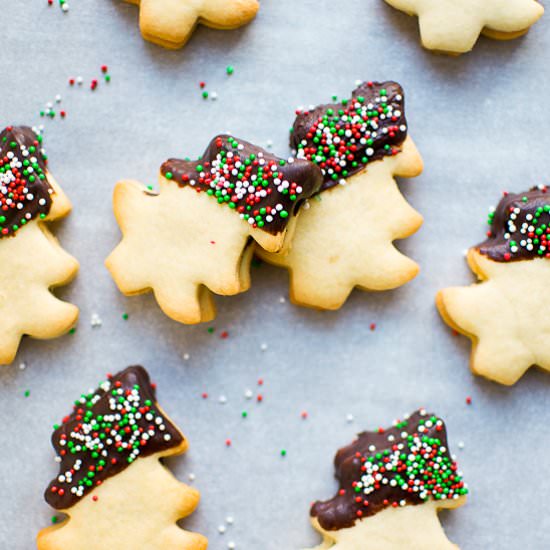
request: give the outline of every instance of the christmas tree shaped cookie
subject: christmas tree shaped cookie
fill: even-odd
[[[550,295],[550,191],[542,185],[525,193],[506,194],[489,217],[490,228],[486,241],[468,250],[467,261],[480,282],[471,286],[450,288],[440,291],[437,296],[437,305],[444,320],[452,327],[472,340],[471,368],[473,372],[503,384],[512,385],[521,377],[530,366],[537,366],[550,371],[550,323],[544,307],[546,297]]]
[[[480,34],[496,39],[503,40],[514,39],[527,33],[529,29],[545,12],[541,4],[534,0],[385,0],[388,4],[411,15],[418,15],[422,42],[425,48],[448,54],[456,55],[470,51],[474,46]]]
[[[64,251],[45,223],[65,216],[71,211],[71,204],[48,170],[46,157],[42,148],[42,138],[29,127],[7,127],[0,135],[0,364],[8,364],[13,361],[23,335],[44,339],[57,337],[68,331],[76,321],[79,312],[76,306],[59,300],[50,292],[52,288],[66,284],[74,277],[78,269],[77,261]]]
[[[412,177],[422,173],[422,160],[412,140],[407,134],[403,90],[396,82],[364,83],[354,91],[351,99],[301,112],[294,123],[291,144],[297,151],[297,157],[315,162],[323,171],[324,182],[320,195],[309,202],[297,225],[292,245],[286,253],[273,254],[258,249],[258,255],[269,262],[287,268],[290,272],[290,296],[298,304],[322,309],[339,309],[356,286],[364,290],[384,290],[396,288],[411,280],[418,273],[418,265],[395,249],[392,241],[410,236],[420,227],[423,218],[410,207],[398,189],[394,176]]]
[[[302,160],[283,160],[252,144],[227,136],[215,137],[199,161],[170,159],[161,166],[160,193],[154,194],[138,183],[126,181],[117,184],[114,194],[114,211],[124,239],[105,262],[122,293],[131,295],[153,290],[160,307],[170,317],[183,323],[195,323],[211,320],[215,315],[211,292],[222,295],[233,295],[247,290],[250,285],[250,265],[254,240],[262,250],[278,253],[288,244],[301,203],[318,190],[322,182],[321,170],[312,163]]]
[[[215,29],[235,29],[244,25],[253,20],[259,8],[259,0],[125,0],[129,2],[140,6],[140,27],[143,37],[147,40],[170,49],[175,49],[183,47],[199,23]]]
[[[41,531],[37,540],[38,550],[137,550],[204,550],[207,546],[207,540],[200,535],[185,531],[176,525],[177,521],[193,512],[200,499],[197,491],[178,482],[159,460],[165,457],[180,454],[187,450],[187,442],[180,431],[165,414],[156,402],[155,389],[143,367],[133,366],[107,379],[97,390],[81,396],[76,402],[73,411],[53,433],[52,442],[58,456],[59,474],[50,484],[45,495],[48,504],[70,516],[67,520]]]
[[[331,500],[314,503],[311,509],[312,525],[323,535],[324,543],[316,549],[355,550],[458,550],[457,546],[448,540],[440,524],[437,514],[439,510],[456,508],[465,503],[468,490],[449,451],[445,425],[440,418],[421,409],[388,429],[362,433],[352,444],[339,450],[335,458],[336,477],[339,483],[339,492]]]

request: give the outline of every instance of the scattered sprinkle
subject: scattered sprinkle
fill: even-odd
[[[97,313],[93,313],[91,317],[91,325],[93,328],[98,327],[99,327],[102,325],[102,321],[100,317]]]
[[[219,403],[221,404],[225,404],[227,403],[227,399],[225,395],[220,395],[219,399]]]
[[[191,482],[195,481],[196,477],[194,473],[189,473],[188,476],[188,480]]]
[[[234,67],[230,65],[229,64],[226,68],[226,71],[227,75],[233,75],[234,73]]]
[[[346,417],[346,421],[349,423],[352,423],[354,420],[354,416],[352,414],[348,414]]]

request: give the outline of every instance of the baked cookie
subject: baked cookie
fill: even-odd
[[[457,546],[448,541],[437,516],[438,510],[457,508],[465,503],[468,490],[449,451],[445,425],[439,417],[420,410],[389,428],[360,434],[352,444],[339,450],[335,458],[336,477],[339,483],[339,492],[331,500],[314,503],[310,511],[313,527],[322,534],[325,542],[316,549],[353,550],[457,550]]]
[[[342,306],[355,286],[365,290],[385,290],[400,287],[418,274],[418,265],[400,253],[392,244],[393,240],[404,238],[415,232],[422,224],[422,217],[410,207],[398,189],[394,176],[412,177],[420,174],[423,167],[422,160],[411,138],[407,136],[403,90],[396,82],[364,83],[354,91],[351,99],[299,113],[293,127],[290,144],[297,150],[297,158],[311,160],[323,170],[324,182],[320,195],[311,200],[301,215],[290,249],[285,253],[274,254],[258,249],[257,254],[267,262],[287,268],[290,272],[290,295],[293,303],[332,311]]]
[[[439,292],[437,296],[437,306],[446,323],[472,340],[471,368],[473,372],[503,384],[512,385],[521,377],[530,366],[537,366],[550,371],[550,321],[544,309],[544,297],[549,295],[550,280],[550,196],[547,187],[541,186],[525,193],[505,194],[495,210],[489,214],[490,229],[486,240],[468,251],[467,259],[470,267],[481,283],[465,287],[448,288]]]
[[[529,29],[545,13],[542,5],[534,0],[385,0],[388,4],[410,15],[418,15],[422,43],[425,48],[443,53],[456,55],[470,51],[474,46],[480,34],[496,39],[503,40],[514,39],[527,33]]]
[[[161,308],[168,316],[182,323],[196,323],[210,320],[216,315],[210,291],[222,295],[233,295],[247,290],[250,285],[250,264],[253,252],[253,240],[265,251],[278,252],[285,247],[292,233],[296,216],[303,201],[317,191],[322,183],[322,172],[312,163],[302,160],[284,160],[256,146],[229,136],[219,136],[213,139],[201,159],[196,161],[170,159],[161,166],[160,192],[155,195],[137,182],[124,181],[117,184],[114,194],[114,211],[123,234],[123,240],[108,258],[106,264],[121,291],[128,296],[152,290]]]
[[[46,501],[54,508],[68,515],[69,519],[40,531],[37,540],[38,550],[109,550],[205,550],[208,543],[203,536],[182,530],[175,524],[178,520],[191,514],[199,502],[199,492],[178,482],[159,459],[185,452],[188,445],[185,438],[156,402],[155,389],[144,367],[134,366],[106,379],[95,391],[82,395],[75,403],[73,410],[54,431],[52,439],[60,469],[59,474],[50,484],[45,493]]]
[[[48,170],[46,157],[42,147],[42,137],[28,127],[15,127],[9,126],[0,133],[0,345],[0,364],[9,364],[14,360],[23,334],[42,339],[55,338],[68,331],[77,320],[78,310],[76,306],[59,300],[50,292],[52,288],[66,284],[72,280],[78,270],[78,262],[63,250],[45,223],[65,216],[71,211],[71,204]]]
[[[196,26],[200,23],[215,29],[235,29],[248,23],[254,19],[259,8],[259,0],[125,0],[129,2],[140,6],[140,27],[143,38],[166,48],[175,49],[183,47],[191,35]]]

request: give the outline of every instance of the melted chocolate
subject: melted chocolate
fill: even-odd
[[[54,192],[47,180],[47,158],[42,149],[42,138],[29,127],[13,127],[9,126],[0,133],[0,237],[13,235],[23,226],[36,217],[44,218],[50,210],[52,200],[50,195]]]
[[[404,111],[404,95],[401,86],[393,81],[379,83],[364,83],[353,92],[351,99],[319,106],[310,111],[300,112],[295,121],[291,135],[291,145],[297,152],[297,157],[312,161],[321,168],[324,176],[323,190],[333,187],[348,177],[361,171],[371,162],[399,153],[400,147],[407,135],[407,124]]]
[[[45,494],[46,501],[54,508],[63,510],[72,506],[106,479],[123,471],[136,459],[178,446],[184,441],[180,431],[163,416],[156,403],[155,386],[151,384],[147,371],[142,366],[132,366],[109,378],[94,392],[80,397],[75,403],[73,411],[53,433],[52,443],[57,453],[60,466],[60,474],[50,484]]]
[[[480,253],[496,261],[501,262],[524,260],[536,258],[550,258],[550,194],[545,186],[541,186],[524,193],[514,194],[507,194],[502,198],[494,212],[489,215],[489,222],[490,228],[487,239],[476,247]]]
[[[375,514],[388,507],[420,504],[431,498],[440,500],[444,494],[448,498],[458,498],[468,492],[466,487],[448,450],[445,426],[442,420],[421,410],[414,413],[406,420],[395,424],[389,429],[363,433],[350,445],[339,450],[335,458],[335,469],[340,488],[338,494],[328,502],[315,502],[311,509],[311,515],[317,518],[322,528],[330,531],[354,526],[355,521]],[[439,459],[439,468],[435,470],[433,461]],[[411,461],[411,455],[415,455],[415,460]]]
[[[204,191],[219,203],[233,209],[252,226],[273,234],[282,232],[303,201],[318,191],[322,183],[322,175],[319,169],[313,164],[303,160],[294,160],[286,161],[256,146],[229,136],[218,136],[211,141],[202,158],[196,161],[170,159],[162,165],[161,172],[167,179],[176,181],[180,186],[190,185],[199,192]]]

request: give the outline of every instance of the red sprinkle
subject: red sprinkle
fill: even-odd
[[[231,441],[230,439],[226,439],[225,443],[227,447],[230,447],[231,445]]]
[[[466,396],[466,404],[471,405],[472,401],[472,399],[469,395],[467,398]]]
[[[370,330],[373,331],[376,329],[376,325],[375,323],[371,323],[370,326]]]

